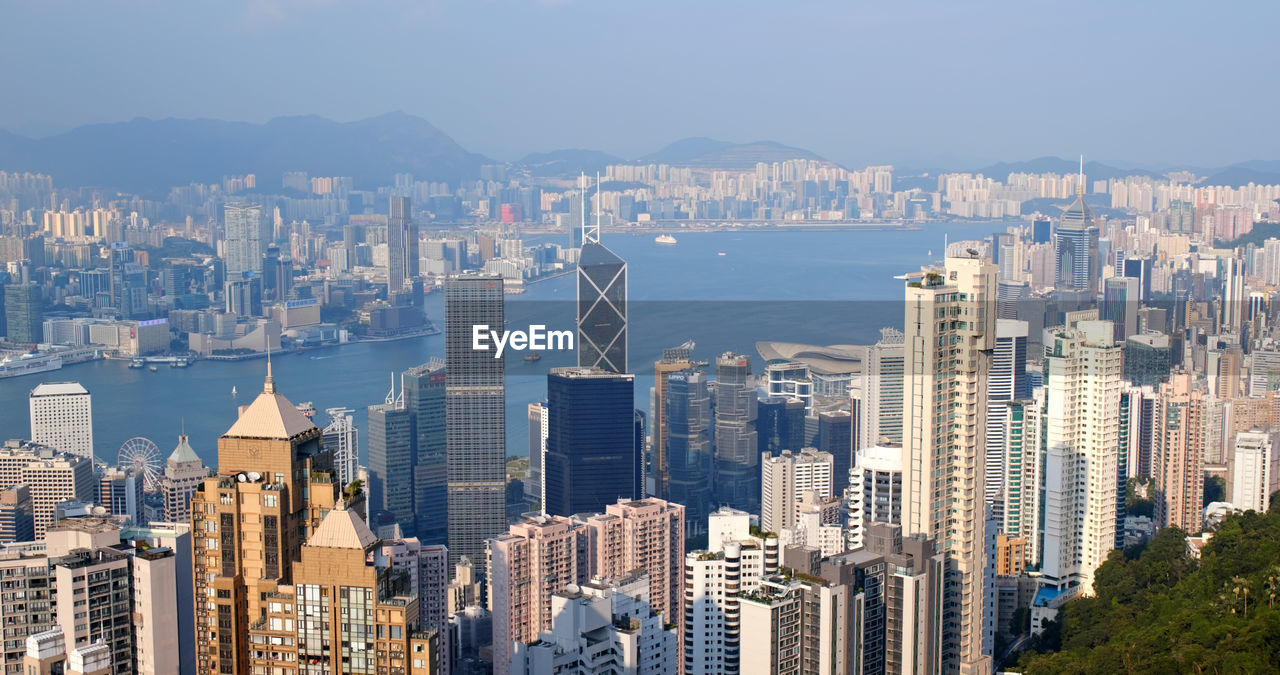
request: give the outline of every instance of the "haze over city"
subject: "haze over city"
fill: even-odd
[[[1262,74],[1275,68],[1271,32],[1280,19],[1276,3],[1250,1],[1212,9],[1202,3],[850,2],[586,2],[570,0],[336,2],[321,0],[253,0],[224,3],[9,3],[0,22],[0,61],[5,62],[9,105],[0,106],[0,129],[39,137],[89,123],[170,117],[262,122],[279,115],[313,114],[347,122],[400,109],[427,119],[469,149],[503,161],[537,151],[589,147],[633,159],[682,137],[707,136],[740,143],[766,139],[809,149],[846,166],[887,163],[919,168],[974,169],[999,160],[1085,156],[1157,169],[1211,167],[1280,156],[1280,136],[1259,133],[1273,118],[1280,93]]]

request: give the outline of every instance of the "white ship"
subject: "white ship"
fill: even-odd
[[[0,362],[0,378],[9,377],[45,372],[60,369],[63,365],[61,357],[57,355],[46,355],[27,353],[19,355],[9,355]]]
[[[660,234],[655,238],[655,242],[659,244],[666,245],[675,245],[677,242],[676,238],[668,234]]]

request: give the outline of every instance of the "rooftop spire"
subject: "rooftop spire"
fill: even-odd
[[[272,375],[271,352],[269,339],[268,338],[266,354],[267,352],[267,372],[264,385],[264,393],[271,394],[275,394],[274,380]]]
[[[1082,199],[1084,194],[1084,184],[1083,161],[1083,156],[1081,153],[1080,158],[1079,178],[1077,188],[1077,193]]]

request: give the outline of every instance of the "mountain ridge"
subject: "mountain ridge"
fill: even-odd
[[[278,185],[283,171],[306,171],[314,175],[352,176],[358,186],[390,184],[395,173],[412,172],[418,179],[457,182],[460,177],[478,177],[480,165],[493,161],[468,151],[426,120],[398,111],[350,122],[337,122],[315,115],[279,117],[260,123],[225,121],[206,118],[135,118],[126,122],[88,124],[47,138],[32,139],[9,133],[0,136],[0,167],[10,170],[50,173],[63,185],[92,186],[154,194],[188,182],[215,182],[225,175],[255,173],[267,185]]]

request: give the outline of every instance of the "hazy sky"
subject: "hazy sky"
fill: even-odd
[[[470,149],[501,159],[515,159],[527,152],[572,147],[601,149],[632,158],[684,136],[709,136],[733,141],[774,140],[808,148],[839,162],[919,164],[1029,158],[1050,154],[1162,164],[1218,165],[1248,159],[1279,159],[1276,26],[1280,26],[1280,2],[918,2],[907,0],[680,0],[367,0],[223,0],[219,2],[12,0],[0,4],[0,127],[38,137],[85,123],[145,117],[205,117],[259,122],[280,115],[312,113],[346,121],[399,109],[424,117]]]

